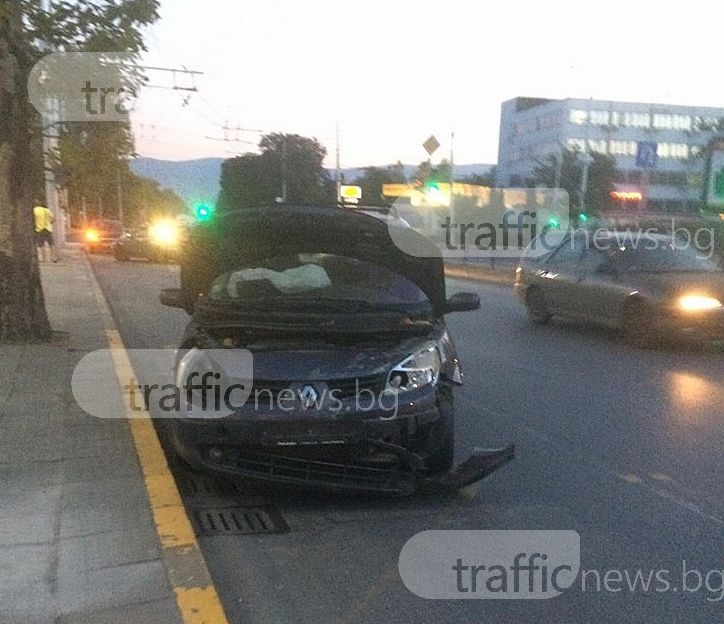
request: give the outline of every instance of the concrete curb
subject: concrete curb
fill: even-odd
[[[192,525],[148,412],[141,418],[126,405],[128,420],[161,550],[161,560],[176,598],[177,606],[184,624],[228,624],[227,618],[195,535]],[[112,352],[114,368],[120,385],[125,380],[136,377],[126,350],[104,295],[89,261],[83,255],[82,260],[89,275],[93,292],[103,319],[108,347]]]

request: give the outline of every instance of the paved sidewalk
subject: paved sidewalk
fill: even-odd
[[[61,263],[42,266],[42,277],[54,338],[49,344],[0,345],[0,624],[173,624],[182,621],[161,553],[161,548],[127,420],[103,420],[86,415],[74,402],[70,382],[75,365],[89,351],[107,348],[103,312],[95,298],[91,270],[80,251],[71,249],[61,252]],[[114,388],[99,388],[99,392],[112,392]]]

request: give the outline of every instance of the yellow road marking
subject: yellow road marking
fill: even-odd
[[[210,579],[190,521],[148,412],[131,409],[129,395],[123,393],[124,406],[143,476],[157,533],[163,550],[169,552],[172,548],[175,562],[179,565],[179,558],[185,558],[191,568],[199,565],[203,567],[181,584],[171,579],[178,607],[184,624],[229,624],[214,585],[191,586],[193,578]],[[110,348],[116,376],[121,388],[131,379],[135,377],[132,366],[118,331],[114,329],[106,329],[106,337]]]
[[[227,622],[226,618],[213,586],[204,588],[175,588],[177,603],[184,617],[185,624],[213,624]]]

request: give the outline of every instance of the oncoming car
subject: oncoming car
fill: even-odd
[[[181,344],[176,369],[177,385],[182,385],[219,350],[226,350],[208,366],[223,379],[239,377],[233,353],[250,353],[253,358],[253,378],[236,380],[247,387],[248,400],[217,419],[177,417],[168,422],[172,445],[182,458],[196,468],[291,485],[408,494],[424,486],[457,487],[484,477],[512,459],[514,447],[479,452],[451,472],[454,452],[454,388],[463,382],[456,348],[443,320],[446,313],[478,309],[478,295],[463,292],[446,299],[442,258],[431,243],[410,229],[401,228],[417,245],[422,257],[405,255],[391,242],[386,221],[343,209],[273,207],[219,215],[212,223],[195,226],[183,251],[180,289],[166,289],[160,297],[163,304],[183,308],[192,315]]]
[[[91,253],[107,252],[111,251],[116,240],[123,235],[124,229],[122,222],[117,220],[102,219],[90,223],[83,231],[83,241],[84,247],[87,253]]]
[[[143,259],[157,263],[178,261],[181,247],[185,233],[185,226],[172,219],[163,219],[155,222],[147,226],[128,231],[114,242],[113,249],[114,256],[120,263],[133,259]]]
[[[623,330],[625,337],[635,344],[646,344],[660,338],[703,341],[724,339],[724,272],[711,253],[683,243],[670,235],[630,231],[597,231],[594,239],[590,231],[579,230],[568,233],[550,252],[537,256],[529,253],[517,268],[515,286],[519,299],[526,307],[533,324],[545,324],[557,315],[605,324]]]

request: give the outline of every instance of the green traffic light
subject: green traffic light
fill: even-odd
[[[558,229],[561,227],[561,223],[560,219],[556,216],[552,216],[548,219],[547,224],[547,226],[552,229]]]
[[[213,208],[206,204],[201,203],[194,206],[194,215],[197,221],[206,221],[210,220],[213,214]]]
[[[589,219],[588,215],[584,213],[581,213],[579,216],[579,221],[584,223],[588,221]]]

